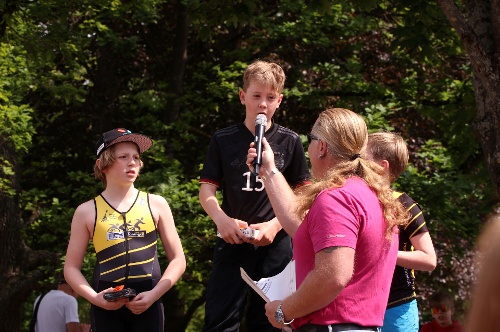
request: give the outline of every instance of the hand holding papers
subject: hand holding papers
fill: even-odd
[[[284,299],[296,291],[296,285],[295,262],[293,259],[285,268],[282,272],[274,276],[260,279],[259,281],[255,281],[250,278],[243,268],[240,268],[241,275],[244,281],[262,297],[267,302]]]

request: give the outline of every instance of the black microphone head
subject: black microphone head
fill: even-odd
[[[267,119],[265,115],[263,114],[258,114],[255,120],[255,124],[256,126],[259,125],[267,126]]]

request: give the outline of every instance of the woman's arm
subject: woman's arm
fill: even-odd
[[[354,269],[354,260],[355,250],[348,247],[328,247],[315,254],[315,267],[306,277],[297,291],[287,298],[282,301],[278,300],[266,304],[266,314],[271,324],[279,329],[283,326],[276,322],[274,315],[277,307],[281,302],[283,312],[285,316],[285,321],[304,316],[325,307],[332,302],[351,280]]]
[[[296,201],[297,197],[289,185],[285,178],[277,169],[274,162],[274,154],[265,137],[262,139],[262,163],[259,174],[264,183],[266,191],[274,211],[281,225],[290,236],[293,237],[302,220],[296,213]],[[251,147],[248,151],[247,164],[253,173],[253,161],[257,156],[255,148]]]

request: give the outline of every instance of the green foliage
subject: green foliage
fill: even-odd
[[[31,114],[33,110],[27,105],[19,105],[21,106],[13,105],[6,106],[4,105],[0,105],[1,120],[3,125],[0,129],[0,135],[9,138],[10,144],[12,144],[17,151],[27,152],[30,144],[33,132],[33,129],[31,125]]]
[[[14,172],[12,168],[12,165],[7,160],[3,160],[3,158],[0,158],[1,165],[0,172],[0,192],[4,193],[5,195],[13,197],[15,195],[15,191],[13,188],[12,183],[10,179],[14,174]]]
[[[28,105],[21,102],[22,95],[26,93],[30,82],[30,74],[26,66],[25,53],[16,49],[13,45],[6,43],[0,43],[0,122],[2,125],[0,127],[0,144],[4,145],[6,140],[18,152],[26,152],[30,146],[33,130],[31,119],[32,108]]]
[[[388,107],[381,105],[372,105],[369,107],[365,108],[364,113],[364,117],[367,124],[370,129],[370,132],[387,131],[394,131],[394,128],[390,124],[389,119],[395,112],[395,105],[388,105]]]
[[[23,229],[25,242],[30,248],[51,250],[64,260],[72,215],[75,207],[98,194],[103,188],[92,177],[94,145],[99,133],[114,127],[123,127],[150,135],[155,146],[143,156],[146,166],[135,184],[138,188],[162,195],[169,202],[188,260],[187,271],[177,286],[183,313],[188,311],[193,301],[203,297],[210,269],[215,232],[214,224],[199,205],[197,176],[212,132],[242,120],[245,111],[238,98],[244,67],[257,58],[276,61],[284,67],[287,76],[283,102],[274,117],[276,122],[292,129],[301,135],[304,144],[318,113],[327,107],[346,107],[364,115],[370,131],[387,130],[399,132],[407,141],[411,155],[411,165],[396,184],[422,205],[441,258],[439,270],[419,279],[431,286],[444,279],[449,287],[462,287],[451,257],[468,249],[463,240],[473,241],[485,214],[496,201],[472,127],[475,116],[475,101],[470,69],[457,38],[435,2],[357,0],[330,2],[325,0],[268,2],[218,0],[214,1],[184,0],[178,3],[161,0],[103,1],[102,0],[28,2],[10,13],[6,20],[8,25],[0,45],[0,148],[10,144],[20,165],[20,193],[12,189],[12,177],[16,175],[13,160],[0,156],[0,191],[19,196],[23,219],[28,225]],[[84,275],[90,280],[95,256],[89,248],[83,267]],[[188,330],[198,331],[203,308],[198,308]],[[187,27],[187,49],[179,50],[183,26]],[[175,77],[174,64],[186,63],[182,77]],[[59,270],[61,262],[47,262],[45,269]],[[180,106],[178,115],[170,117],[172,101]],[[188,22],[176,21],[184,15],[184,9]],[[168,263],[162,251],[162,267]]]
[[[14,46],[7,43],[0,43],[0,149],[1,152],[0,157],[0,193],[11,197],[15,197],[15,186],[12,179],[16,176],[13,153],[23,154],[27,152],[30,146],[32,137],[34,130],[31,121],[32,108],[28,105],[21,102],[21,96],[26,93],[30,82],[30,77],[26,65],[23,52],[19,52]],[[12,153],[6,152],[11,150],[15,151]]]
[[[489,204],[487,198],[491,193],[485,192],[484,184],[479,181],[484,175],[484,164],[473,174],[467,175],[460,173],[446,149],[440,143],[429,139],[417,154],[420,161],[420,170],[411,165],[398,181],[398,185],[412,197],[417,200],[425,212],[429,223],[432,235],[436,238],[435,242],[438,247],[445,240],[440,237],[458,239],[468,239],[472,242],[477,234],[478,222],[487,210]],[[449,230],[453,230],[453,234],[447,234]],[[454,248],[455,251],[461,248]]]

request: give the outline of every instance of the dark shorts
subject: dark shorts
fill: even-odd
[[[151,332],[164,332],[164,315],[163,306],[161,299],[154,303],[144,312],[138,315],[134,314],[128,308],[124,306],[117,310],[108,310],[92,305],[91,308],[91,320],[92,332],[142,332],[146,331]],[[145,291],[151,290],[157,282],[151,280],[133,283],[125,283],[125,288],[129,287],[135,289],[138,294]],[[115,283],[100,281],[96,291],[99,292],[110,287],[114,287],[119,284]]]
[[[277,235],[272,244],[267,246],[257,247],[247,243],[235,245],[227,243],[218,237],[214,251],[214,259],[212,271],[207,289],[207,299],[205,309],[205,323],[202,332],[239,332],[242,321],[246,328],[246,332],[279,332],[280,330],[273,327],[269,322],[265,313],[265,302],[255,291],[251,290],[241,277],[240,266],[244,269],[254,281],[264,277],[269,277],[277,274],[283,270],[292,258],[291,238],[282,230]]]

